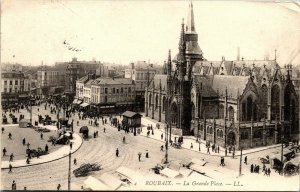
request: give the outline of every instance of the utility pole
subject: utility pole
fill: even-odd
[[[242,146],[241,149],[240,159],[239,172],[239,176],[243,175],[242,174]]]
[[[71,189],[71,150],[69,153],[69,162],[68,177],[68,191],[72,190]]]

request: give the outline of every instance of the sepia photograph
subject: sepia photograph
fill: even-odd
[[[35,191],[299,191],[300,157],[299,135],[300,131],[300,1],[270,1],[146,0],[1,0],[0,34],[1,92],[1,158],[0,191]]]

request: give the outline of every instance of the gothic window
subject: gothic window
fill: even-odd
[[[155,109],[159,108],[158,107],[158,95],[156,95],[155,98]]]
[[[228,110],[229,114],[229,119],[230,121],[234,120],[234,110],[232,106],[230,106]]]
[[[220,133],[220,137],[223,138],[223,130],[221,130]]]
[[[252,118],[253,120],[253,101],[251,96],[250,95],[247,99],[247,112],[246,110],[247,116],[246,121],[251,121]]]
[[[152,102],[152,96],[153,95],[149,94],[149,106],[151,106]]]
[[[271,90],[271,120],[275,120],[280,119],[280,89],[278,85],[274,85]]]
[[[262,109],[261,107],[262,111],[260,112],[262,112],[262,116],[265,117],[267,117],[267,109],[268,93],[268,89],[266,85],[263,85],[262,88],[262,100],[261,98],[262,104]]]
[[[166,109],[166,99],[167,98],[163,97],[163,111],[167,110]]]
[[[224,119],[224,106],[225,105],[221,104],[219,106],[219,117],[220,119]]]

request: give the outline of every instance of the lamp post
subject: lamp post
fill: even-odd
[[[240,158],[239,173],[239,176],[243,175],[242,174],[242,147],[240,147],[241,151]]]
[[[71,150],[69,153],[69,162],[68,177],[68,191],[72,190],[71,189]]]

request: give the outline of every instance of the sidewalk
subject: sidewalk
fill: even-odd
[[[13,162],[11,162],[11,164],[13,168],[30,166],[34,165],[41,164],[57,160],[65,157],[69,155],[69,152],[73,153],[77,151],[81,146],[83,141],[82,142],[82,138],[78,135],[79,134],[73,133],[73,139],[69,141],[73,142],[72,150],[70,150],[70,146],[69,145],[65,145],[63,146],[57,150],[49,154],[41,156],[38,158],[31,158],[30,160],[30,164],[28,164],[26,163],[26,159],[17,160]],[[1,164],[1,169],[8,169],[10,161],[2,161]]]
[[[161,141],[164,143],[165,141],[165,124],[152,119],[148,117],[143,116],[141,121],[142,125],[142,133],[139,135],[144,136],[153,139]],[[205,140],[201,140],[200,147],[198,141],[197,143],[197,138],[194,136],[183,136],[183,141],[182,148],[188,149],[197,152],[205,154],[208,154],[207,151]],[[276,144],[278,145],[266,146],[243,150],[243,155],[249,154],[269,149],[279,147],[282,145],[280,144]],[[223,147],[219,146],[219,153],[216,153],[210,150],[210,155],[213,156],[225,156],[225,150]],[[153,136],[151,131],[150,130],[150,134],[151,135],[147,136],[147,126],[152,125],[154,134]],[[175,137],[179,137],[178,135],[174,135],[172,133],[171,138],[173,142],[175,141]],[[241,151],[237,150],[235,152],[235,156],[240,156],[240,152]],[[233,156],[232,155],[232,153],[227,152],[227,157]],[[160,125],[160,129],[157,129],[156,125],[157,123]],[[160,138],[163,133],[163,139]],[[192,148],[190,147],[193,146]]]

